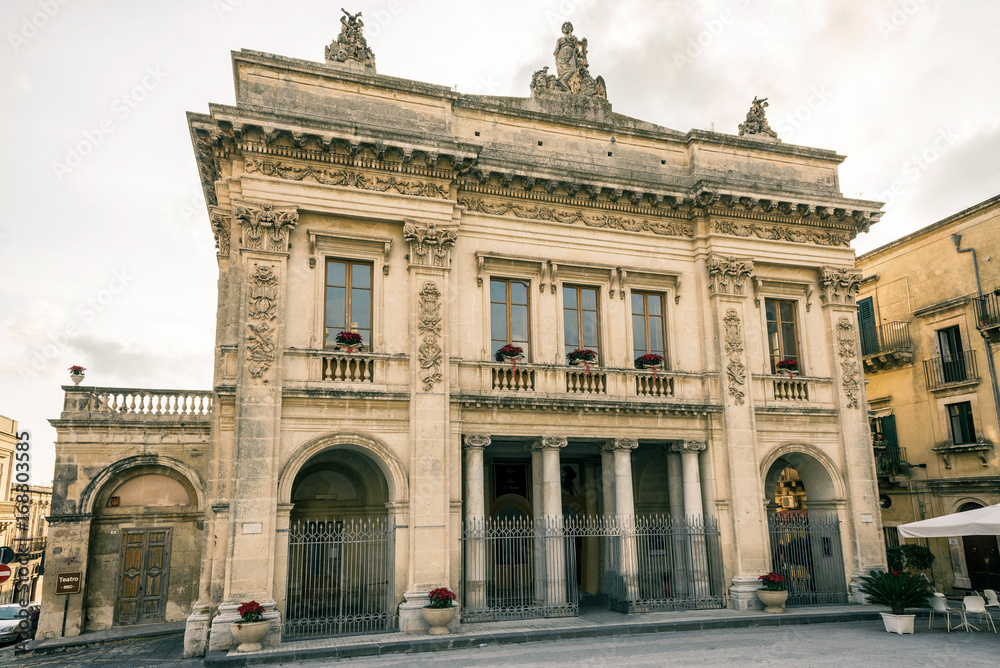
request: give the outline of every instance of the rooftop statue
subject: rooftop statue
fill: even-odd
[[[341,8],[344,14],[341,18],[341,30],[336,40],[325,48],[326,61],[343,62],[350,60],[356,61],[368,68],[375,69],[374,54],[368,46],[363,33],[364,24],[361,18],[362,13],[352,14]]]
[[[739,125],[739,136],[750,135],[763,135],[777,140],[777,133],[770,128],[765,116],[765,109],[768,105],[767,98],[760,99],[755,96],[751,107],[746,116],[745,122]]]
[[[541,89],[565,92],[586,96],[607,99],[606,87],[603,77],[599,76],[595,79],[589,72],[589,66],[587,58],[587,39],[574,37],[572,23],[566,21],[562,27],[563,36],[557,40],[554,54],[556,61],[556,75],[549,74],[547,66],[535,72],[532,77],[531,86],[532,91]]]

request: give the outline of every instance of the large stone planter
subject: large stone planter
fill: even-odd
[[[262,646],[260,642],[267,634],[270,628],[270,621],[265,620],[257,622],[243,623],[237,622],[231,623],[231,630],[235,643],[239,643],[236,651],[243,652],[248,652],[260,650]]]
[[[881,615],[884,625],[886,631],[891,633],[904,634],[914,634],[914,623],[915,615],[911,614],[898,615],[882,612]]]
[[[424,619],[430,626],[428,633],[432,635],[441,635],[450,633],[448,626],[452,621],[455,615],[456,608],[454,606],[445,608],[435,608],[425,607],[420,610]]]
[[[84,379],[84,374],[70,374],[70,378],[74,385],[79,385]]]
[[[762,589],[758,589],[756,593],[758,598],[765,607],[763,612],[778,614],[783,613],[785,601],[787,600],[788,594],[788,590],[772,591]]]

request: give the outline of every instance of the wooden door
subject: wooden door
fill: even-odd
[[[165,620],[171,529],[127,529],[123,531],[122,553],[120,567],[118,595],[115,616],[115,625],[126,625],[160,623]]]
[[[1000,588],[1000,550],[998,550],[998,539],[994,536],[964,536],[963,539],[967,570],[970,578],[971,587],[980,591],[987,588],[995,589]]]

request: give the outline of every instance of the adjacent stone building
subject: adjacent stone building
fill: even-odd
[[[996,196],[859,257],[857,267],[865,272],[858,302],[862,352],[866,376],[886,543],[894,546],[899,540],[896,525],[1000,503],[1000,457],[997,452],[1000,397],[995,361],[1000,340],[1000,196]],[[936,557],[933,573],[938,590],[1000,588],[1000,550],[995,536],[968,536],[927,540]]]
[[[532,76],[530,98],[467,95],[439,86],[378,74],[358,16],[346,15],[323,64],[245,50],[232,53],[237,103],[188,116],[218,254],[218,318],[213,389],[204,393],[68,386],[59,431],[49,568],[84,570],[85,592],[71,600],[68,632],[186,617],[188,654],[229,646],[236,607],[250,598],[263,603],[274,623],[268,640],[388,628],[427,629],[419,613],[431,588],[446,586],[460,592],[461,621],[575,614],[582,599],[630,612],[712,606],[755,607],[758,576],[774,568],[794,580],[793,603],[844,602],[856,577],[884,561],[854,302],[860,278],[849,241],[879,217],[880,203],[844,198],[837,183],[840,154],[782,143],[767,130],[763,100],[755,100],[742,136],[703,131],[680,132],[613,113],[604,78],[590,74],[586,42],[567,23],[555,47],[555,73],[544,67]],[[774,492],[790,468],[804,487],[804,516],[786,522],[777,511]],[[41,636],[58,634],[57,617],[45,613]]]

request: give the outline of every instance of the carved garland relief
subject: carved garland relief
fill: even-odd
[[[275,350],[274,335],[270,322],[275,320],[278,302],[278,281],[272,267],[267,265],[255,265],[250,281],[247,314],[249,320],[247,324],[247,364],[252,377],[259,378],[269,369],[275,358]]]
[[[424,391],[431,391],[442,379],[441,369],[443,352],[441,344],[441,294],[436,284],[428,280],[423,286],[419,294],[418,309],[418,328],[422,338],[418,351],[422,382]]]
[[[760,239],[785,241],[797,243],[809,243],[827,246],[848,246],[850,242],[849,236],[845,234],[799,230],[791,227],[778,225],[768,226],[754,223],[740,224],[729,221],[715,221],[713,227],[715,233],[747,238],[752,235]]]
[[[837,322],[837,338],[839,346],[838,352],[842,371],[844,392],[848,400],[848,408],[859,408],[860,380],[860,373],[857,358],[854,325],[848,317],[842,315]]]
[[[729,361],[727,366],[728,388],[729,394],[733,396],[736,404],[741,406],[744,402],[746,379],[746,368],[743,362],[744,347],[742,338],[740,317],[735,309],[729,307],[724,318],[724,342],[727,356]]]
[[[260,173],[267,176],[296,181],[301,181],[307,177],[325,185],[350,187],[378,192],[394,191],[400,194],[407,195],[447,199],[448,192],[446,187],[438,183],[399,179],[394,176],[384,177],[371,176],[361,172],[347,169],[318,169],[311,166],[304,167],[277,162],[255,159],[248,156],[245,161],[245,172],[250,173]]]

